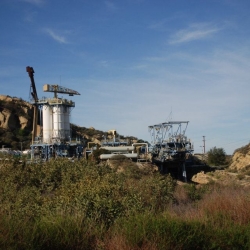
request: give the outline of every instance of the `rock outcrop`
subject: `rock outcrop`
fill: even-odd
[[[217,170],[215,171],[206,173],[202,172],[201,172],[197,174],[192,177],[192,181],[198,184],[218,183],[222,185],[240,185],[245,187],[250,186],[250,176],[247,174],[243,174],[238,172],[234,173],[231,172],[226,170]]]
[[[249,144],[245,146],[236,150],[232,158],[232,162],[229,167],[229,169],[233,170],[237,170],[238,171],[243,170],[250,167],[250,144]]]
[[[30,129],[32,125],[31,124],[32,122],[30,118],[31,118],[32,114],[32,105],[18,98],[6,96],[4,95],[0,95],[0,128],[13,130],[14,129],[26,129],[26,128]]]
[[[236,150],[235,151],[231,159],[231,163],[230,163],[229,167],[224,170],[217,170],[205,173],[206,172],[201,172],[193,176],[192,179],[193,182],[201,184],[205,184],[213,182],[217,182],[221,184],[225,184],[226,185],[231,183],[244,186],[250,186],[250,144],[247,145],[242,147]]]
[[[212,181],[212,177],[204,173],[204,171],[203,171],[199,173],[197,173],[197,174],[193,176],[191,180],[196,183],[203,184],[207,184]]]

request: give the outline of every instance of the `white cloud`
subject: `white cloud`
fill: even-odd
[[[65,37],[57,34],[57,33],[50,29],[44,29],[45,32],[52,38],[56,41],[60,43],[66,44],[68,43]]]
[[[207,23],[197,23],[199,24],[194,24],[190,25],[187,29],[183,29],[178,31],[174,34],[172,36],[170,40],[169,39],[169,44],[174,44],[183,43],[206,38],[216,33],[220,30],[219,28],[211,24]]]

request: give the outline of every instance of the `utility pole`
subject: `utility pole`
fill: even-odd
[[[203,151],[204,155],[206,151],[205,148],[205,136],[203,136]]]

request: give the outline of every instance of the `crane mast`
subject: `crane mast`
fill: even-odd
[[[34,105],[33,122],[33,127],[32,140],[32,144],[34,143],[35,137],[37,133],[38,114],[38,107],[37,103],[38,101],[38,97],[35,84],[34,77],[34,71],[33,67],[27,66],[26,68],[26,72],[27,71],[31,81],[31,94],[34,100]]]

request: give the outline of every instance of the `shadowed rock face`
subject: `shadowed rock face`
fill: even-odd
[[[13,98],[8,96],[2,95],[0,95],[0,128],[13,130],[11,129],[31,129],[32,125],[32,105],[18,98]]]

